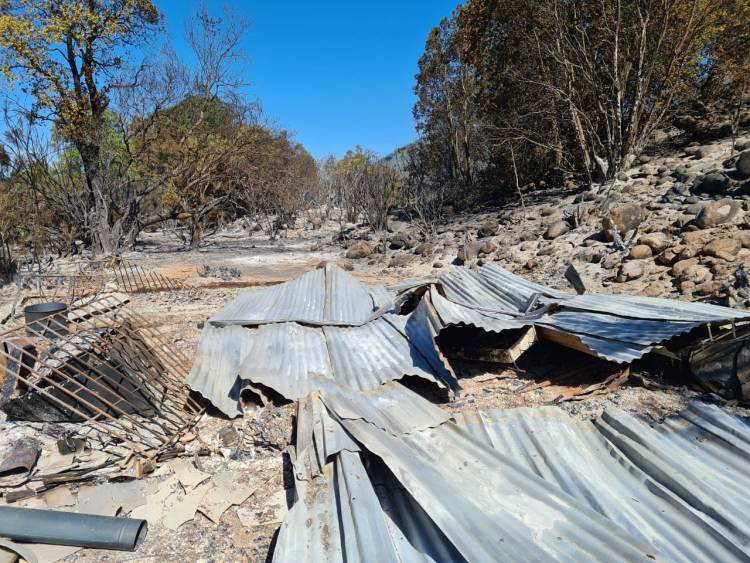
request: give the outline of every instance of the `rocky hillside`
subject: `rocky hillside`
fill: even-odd
[[[571,190],[527,196],[526,205],[478,215],[455,217],[449,224],[439,227],[435,236],[426,237],[411,222],[393,218],[387,235],[359,237],[353,233],[345,254],[357,269],[385,268],[402,270],[402,276],[439,273],[452,262],[476,267],[493,260],[511,270],[556,287],[570,287],[562,274],[570,263],[575,266],[588,289],[607,292],[708,300],[738,306],[748,306],[744,271],[750,262],[750,133],[746,129],[736,143],[734,152],[729,138],[705,144],[695,143],[640,157],[636,165],[618,176],[616,181],[587,190]]]

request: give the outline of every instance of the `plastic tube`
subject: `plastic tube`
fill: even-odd
[[[147,534],[147,524],[146,520],[103,516],[59,511],[20,508],[0,506],[0,536],[13,541],[132,551]]]

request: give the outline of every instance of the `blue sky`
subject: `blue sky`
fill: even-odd
[[[331,154],[339,157],[358,143],[383,155],[412,141],[416,137],[412,116],[414,75],[428,33],[444,16],[448,16],[459,2],[455,0],[420,0],[364,2],[315,2],[298,0],[250,1],[228,3],[233,11],[250,21],[251,25],[243,46],[249,57],[248,78],[252,85],[250,93],[258,98],[277,125],[293,132],[296,138],[318,159]],[[199,2],[188,0],[156,0],[157,4],[164,14],[167,31],[178,54],[186,55],[187,49],[182,38],[185,18],[194,12]],[[224,2],[207,1],[211,15],[220,15]]]

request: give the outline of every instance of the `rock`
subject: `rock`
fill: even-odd
[[[343,265],[343,269],[347,271],[354,271],[354,265],[350,262],[344,262]]]
[[[582,253],[582,257],[586,262],[593,263],[599,263],[604,259],[605,249],[601,247],[589,247],[584,249]]]
[[[716,194],[721,194],[725,191],[729,184],[729,178],[725,175],[721,173],[711,173],[698,177],[693,184],[693,191],[697,193]]]
[[[540,248],[537,252],[537,256],[548,256],[554,253],[554,248],[552,244],[545,246],[544,246]]]
[[[632,203],[626,203],[609,210],[609,217],[605,217],[602,221],[603,233],[606,240],[612,242],[613,238],[610,231],[616,228],[618,232],[622,235],[636,228],[646,218],[646,211],[639,205]]]
[[[655,282],[652,282],[645,287],[640,294],[647,297],[659,297],[664,293],[664,289],[662,285]]]
[[[742,247],[742,243],[737,238],[717,238],[710,241],[703,249],[703,254],[709,256],[720,258],[731,262],[737,255]]]
[[[654,253],[658,253],[666,249],[671,243],[671,237],[663,232],[654,232],[645,234],[639,237],[638,241],[639,245],[647,245]]]
[[[688,281],[697,285],[702,283],[711,281],[713,278],[711,271],[705,266],[698,264],[693,264],[688,267],[681,273],[680,277],[682,281]]]
[[[750,231],[740,231],[734,235],[738,239],[740,243],[743,248],[750,248]]]
[[[397,267],[401,267],[405,266],[409,264],[413,261],[415,257],[411,254],[404,253],[400,253],[393,256],[390,261],[388,266],[392,268]]]
[[[468,263],[473,261],[477,259],[482,244],[476,241],[472,241],[464,245],[459,246],[457,254],[456,262],[460,265]]]
[[[643,244],[639,244],[631,248],[629,254],[631,259],[639,260],[651,257],[652,255],[652,249],[647,245]]]
[[[683,294],[691,294],[693,291],[695,287],[695,283],[691,281],[683,281],[679,284],[680,290]]]
[[[738,175],[742,178],[750,178],[750,150],[744,150],[740,155],[736,163],[736,168]]]
[[[558,220],[550,224],[545,233],[544,238],[550,240],[554,239],[570,231],[570,226],[567,222],[562,220]]]
[[[322,221],[321,219],[316,217],[312,219],[311,223],[313,231],[314,230],[319,230],[322,226]]]
[[[728,222],[734,218],[740,210],[740,204],[736,201],[728,198],[725,198],[709,203],[702,209],[695,219],[695,224],[701,228],[705,228],[717,226]]]
[[[498,222],[494,220],[487,220],[482,224],[478,230],[477,234],[479,238],[483,238],[497,234],[499,227]]]
[[[387,230],[392,233],[400,233],[406,231],[408,228],[408,223],[401,221],[389,221],[388,223]]]
[[[745,138],[747,139],[738,139],[735,143],[735,148],[736,150],[741,152],[750,149],[750,138]]]
[[[414,251],[414,253],[423,257],[426,257],[432,254],[434,250],[434,248],[432,244],[428,242],[423,242],[417,246]]]
[[[621,257],[616,253],[611,253],[604,257],[601,264],[604,269],[610,270],[615,268],[621,262]]]
[[[530,259],[525,263],[524,268],[528,270],[532,270],[538,266],[538,263],[536,259],[532,258],[533,259]]]
[[[673,248],[668,248],[658,255],[655,262],[665,266],[672,265],[678,258],[680,252]]]
[[[443,268],[444,266],[444,264],[438,261],[433,263],[433,268]]]
[[[694,293],[701,295],[710,295],[720,290],[722,286],[721,282],[714,281],[707,281],[696,285],[694,289]]]
[[[552,207],[545,207],[540,211],[540,215],[543,217],[551,216],[552,215],[557,211],[556,208]]]
[[[366,242],[362,240],[358,240],[353,243],[346,251],[345,257],[349,259],[358,259],[365,258],[371,255],[375,250]]]
[[[645,268],[642,262],[638,261],[630,261],[621,265],[617,277],[618,281],[629,281],[643,276],[645,272]]]
[[[413,247],[416,242],[410,234],[403,232],[399,232],[390,237],[389,242],[390,248],[395,250],[400,249],[409,249]]]
[[[675,262],[672,266],[672,275],[676,277],[681,277],[686,269],[694,265],[698,265],[698,258],[689,258],[691,259],[682,260]]]

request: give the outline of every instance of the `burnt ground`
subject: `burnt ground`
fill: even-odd
[[[597,237],[599,219],[593,214],[578,227],[553,240],[545,237],[546,226],[580,204],[581,189],[572,188],[555,194],[530,194],[525,206],[454,217],[431,242],[429,252],[417,253],[411,248],[391,249],[387,243],[392,233],[370,233],[363,226],[347,225],[347,236],[385,247],[363,259],[346,259],[346,243],[336,241],[340,225],[330,220],[314,231],[305,220],[273,241],[260,232],[235,224],[208,238],[200,249],[184,250],[176,236],[163,232],[147,233],[137,251],[124,254],[124,258],[181,283],[184,290],[131,294],[129,307],[144,316],[189,357],[194,357],[203,322],[244,288],[277,283],[297,276],[325,261],[340,264],[365,283],[391,283],[413,278],[430,279],[448,270],[462,241],[477,239],[476,230],[488,221],[498,222],[498,229],[490,238],[496,248],[466,265],[475,267],[492,260],[524,276],[553,287],[570,289],[562,273],[571,261],[576,264],[588,287],[596,291],[643,294],[645,287],[657,288],[651,294],[684,299],[701,299],[706,296],[681,291],[670,277],[669,268],[648,259],[645,276],[621,283],[614,280],[614,271],[591,259],[589,249],[607,245]],[[199,469],[211,475],[229,469],[238,481],[254,491],[240,506],[230,507],[216,524],[200,513],[174,531],[154,521],[145,542],[134,554],[81,549],[65,561],[266,561],[279,526],[292,484],[288,461],[282,452],[292,436],[293,405],[268,412],[252,409],[235,422],[205,415],[195,430],[200,440],[211,446],[211,455],[195,458]],[[586,381],[554,383],[554,358],[529,350],[526,364],[511,367],[488,363],[464,361],[454,363],[462,388],[458,398],[440,405],[451,412],[556,404],[578,418],[592,419],[611,406],[658,420],[682,410],[691,399],[718,401],[728,409],[747,415],[749,411],[695,390],[679,375],[634,369],[628,379],[615,390],[580,400],[559,401],[572,385],[585,386]],[[645,232],[674,231],[674,222],[684,215],[681,207],[693,201],[660,203],[674,182],[659,182],[660,166],[676,167],[685,157],[678,151],[642,165],[654,168],[653,180],[640,169],[622,183],[632,187],[619,193],[650,207]],[[0,416],[0,453],[18,425]],[[7,312],[17,291],[13,285],[0,288],[0,307]],[[54,261],[54,272],[73,273],[80,268],[72,258]],[[231,427],[240,437],[240,442],[229,448],[223,444],[219,433]],[[708,168],[726,158],[720,143]],[[750,252],[743,248],[736,260],[750,263]],[[420,235],[414,226],[407,226],[417,239]],[[164,476],[146,478],[162,483]]]

